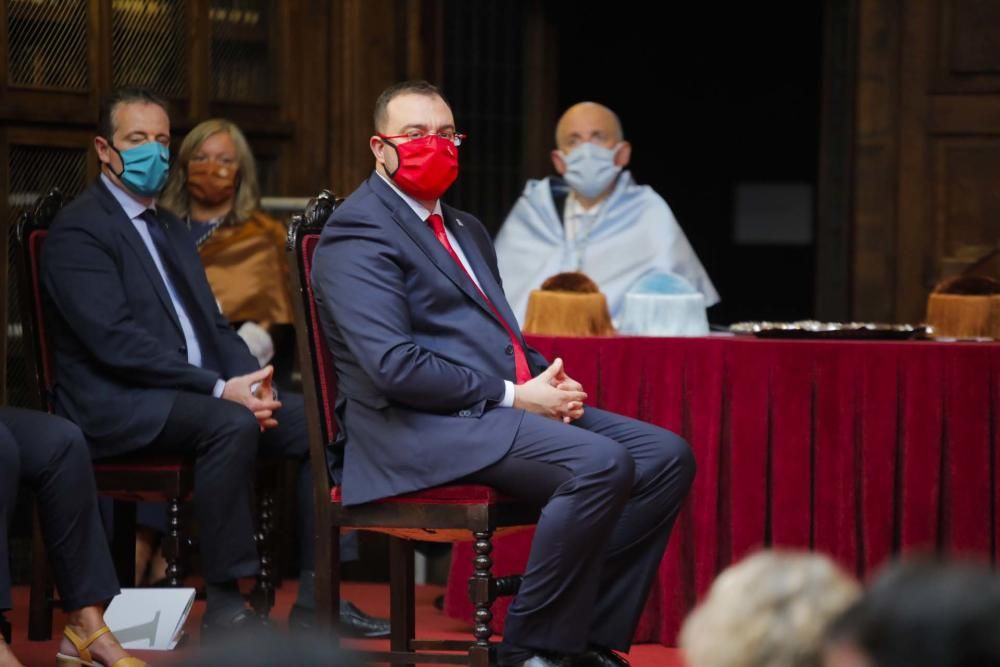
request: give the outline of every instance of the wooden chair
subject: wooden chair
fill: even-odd
[[[167,508],[167,530],[163,539],[163,550],[167,565],[167,584],[172,587],[180,587],[183,579],[181,557],[186,541],[182,536],[181,506],[192,495],[194,486],[194,469],[192,461],[179,457],[144,455],[140,453],[94,462],[94,474],[98,495],[112,498],[114,502],[114,526],[112,552],[120,586],[135,586],[136,501],[166,502]],[[58,189],[53,189],[21,216],[16,228],[15,245],[20,294],[24,346],[29,380],[34,386],[35,408],[49,412],[53,411],[54,362],[46,325],[40,266],[42,250],[49,226],[66,199]],[[36,641],[50,640],[52,633],[52,584],[36,515],[33,542],[33,565],[29,612],[29,639]],[[257,539],[262,565],[253,602],[258,615],[267,616],[274,603],[274,573],[271,555],[271,525],[273,484],[268,483],[259,494],[260,515]],[[266,480],[274,479],[270,471],[264,470]]]
[[[321,228],[339,201],[326,189],[310,202],[303,214],[292,218],[288,239],[297,334],[314,477],[317,526],[317,601],[319,622],[335,625],[339,614],[339,534],[341,528],[381,532],[390,535],[390,567],[391,632],[389,652],[364,652],[365,658],[397,664],[432,663],[486,667],[490,664],[492,603],[497,596],[515,594],[521,577],[492,578],[491,539],[498,531],[522,529],[536,522],[540,508],[506,499],[488,486],[448,485],[352,507],[342,506],[340,487],[331,485],[326,460],[328,446],[337,432],[333,414],[336,388],[335,369],[318,319],[310,279],[313,253],[317,247]],[[415,636],[413,540],[453,542],[474,539],[474,574],[469,583],[469,594],[476,611],[472,641],[418,640]]]

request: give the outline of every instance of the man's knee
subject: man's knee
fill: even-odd
[[[230,401],[221,400],[216,413],[213,418],[214,424],[214,430],[227,447],[245,451],[256,459],[256,443],[260,434],[260,426],[255,417],[246,407]]]
[[[661,461],[661,469],[668,471],[675,470],[677,477],[685,487],[689,487],[693,480],[696,470],[696,462],[691,448],[687,441],[680,436],[669,431],[664,430],[661,437],[662,445],[659,449]]]
[[[590,476],[600,479],[602,487],[612,490],[619,495],[627,495],[633,486],[635,477],[635,463],[631,455],[625,447],[613,440],[593,433],[591,438],[580,448],[585,454],[577,476]]]
[[[44,443],[48,450],[46,459],[49,467],[60,462],[71,468],[88,468],[91,464],[91,453],[85,437],[79,427],[70,421],[57,417],[52,417],[46,420],[43,433]]]

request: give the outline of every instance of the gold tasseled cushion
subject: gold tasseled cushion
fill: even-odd
[[[930,296],[928,302],[927,321],[934,329],[935,335],[961,338],[984,337],[1000,340],[1000,282],[991,278],[976,276],[966,276],[950,280],[938,286]]]
[[[524,329],[524,333],[570,336],[599,336],[614,335],[614,330],[605,297],[590,278],[581,273],[561,273],[547,279],[539,290],[534,290],[530,293]]]

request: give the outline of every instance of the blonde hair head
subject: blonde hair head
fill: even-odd
[[[170,173],[164,191],[157,201],[181,218],[186,218],[190,213],[190,198],[187,188],[187,167],[193,155],[209,137],[221,132],[228,134],[236,150],[238,163],[237,179],[233,207],[226,218],[226,222],[237,222],[245,220],[258,208],[260,195],[254,158],[244,135],[234,123],[225,119],[216,118],[201,122],[186,135],[180,146],[174,166]]]
[[[810,553],[762,551],[728,568],[719,575],[701,604],[687,617],[681,632],[680,643],[689,667],[820,667],[823,635],[829,623],[851,604],[861,593],[858,584],[826,556]]]

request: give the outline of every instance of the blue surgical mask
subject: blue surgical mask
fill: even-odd
[[[620,144],[610,149],[588,141],[578,146],[568,154],[561,153],[566,166],[565,179],[573,190],[584,197],[591,198],[595,197],[602,193],[616,177],[622,168],[614,164],[615,154]]]
[[[123,164],[123,171],[117,175],[123,184],[136,194],[149,197],[155,196],[163,187],[167,179],[169,166],[169,148],[158,142],[149,142],[121,151],[116,148],[109,139],[108,144],[121,156]]]

